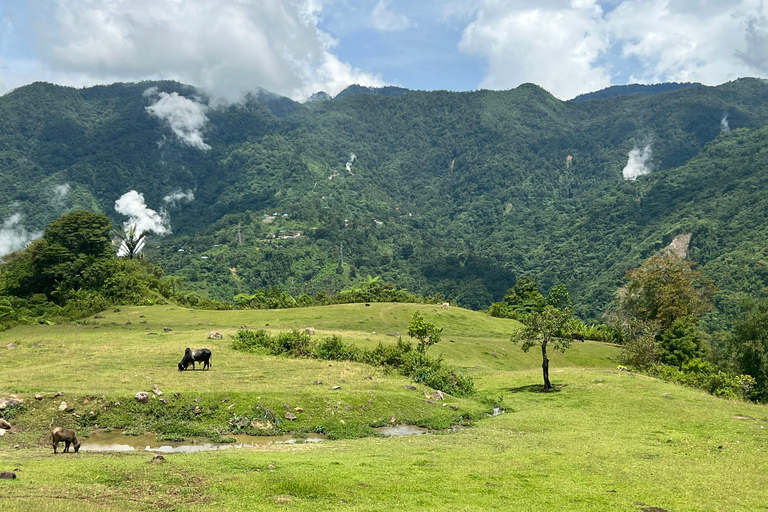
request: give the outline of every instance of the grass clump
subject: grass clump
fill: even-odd
[[[467,396],[475,392],[473,379],[454,372],[445,363],[441,357],[434,358],[414,349],[411,343],[399,339],[395,345],[384,345],[380,343],[372,349],[361,348],[345,344],[340,336],[335,335],[314,341],[308,333],[294,329],[288,332],[271,335],[263,330],[239,330],[235,335],[232,344],[232,349],[255,353],[263,353],[293,357],[356,362],[382,367],[386,370],[393,371],[410,378],[414,381],[455,396]]]

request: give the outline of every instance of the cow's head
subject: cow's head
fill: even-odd
[[[81,443],[79,442],[75,442],[73,446],[74,448],[74,452],[76,453],[78,452],[80,447],[81,447]]]
[[[183,371],[187,368],[186,367],[183,363],[184,362],[179,362],[178,365],[178,369],[179,371]]]

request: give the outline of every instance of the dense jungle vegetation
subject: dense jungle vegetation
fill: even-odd
[[[166,205],[174,234],[150,237],[146,253],[170,275],[182,278],[189,289],[212,299],[231,301],[234,296],[276,286],[294,296],[338,293],[370,274],[420,295],[439,295],[473,309],[487,308],[523,277],[537,278],[544,291],[564,282],[579,318],[602,322],[624,274],[681,234],[692,233],[689,255],[717,289],[715,306],[702,321],[710,332],[728,328],[741,311],[741,299],[768,297],[765,177],[768,84],[759,79],[743,79],[716,87],[687,87],[667,92],[562,102],[531,83],[509,91],[423,92],[394,89],[379,93],[355,87],[335,99],[302,104],[262,91],[233,106],[209,105],[202,136],[210,151],[183,144],[167,123],[147,113],[153,98],[142,94],[151,87],[208,103],[201,91],[173,82],[150,82],[75,89],[36,82],[0,97],[0,220],[19,213],[28,232],[41,231],[64,212],[83,209],[107,214],[116,227],[127,219],[114,211],[114,201],[130,189],[143,193],[149,207],[159,211],[165,196],[177,189],[194,191],[195,201]],[[622,173],[629,151],[651,143],[653,174],[624,182]],[[62,184],[70,185],[66,196],[53,193]],[[721,130],[725,118],[731,131]]]

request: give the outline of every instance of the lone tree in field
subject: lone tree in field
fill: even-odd
[[[557,350],[563,352],[570,346],[571,340],[572,312],[570,308],[561,310],[548,304],[542,311],[535,311],[525,317],[524,323],[525,328],[512,336],[511,341],[515,343],[522,343],[521,347],[524,352],[537,345],[541,347],[542,357],[542,367],[545,391],[553,388],[549,379],[549,360],[547,354],[547,349],[550,344]]]
[[[424,321],[424,318],[417,312],[415,312],[410,323],[408,331],[409,337],[415,338],[419,341],[418,350],[421,354],[426,354],[426,350],[431,346],[439,342],[441,338],[442,327],[438,328],[433,324]]]

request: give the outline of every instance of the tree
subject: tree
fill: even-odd
[[[694,359],[704,355],[702,339],[700,332],[698,331],[695,319],[689,316],[685,316],[675,319],[671,326],[662,334],[659,343],[659,355],[662,363],[680,368],[686,363]]]
[[[735,361],[739,372],[752,376],[755,380],[757,397],[762,400],[768,399],[768,300],[758,302],[749,302],[745,304],[745,313],[736,325],[732,343]]]
[[[144,231],[139,234],[136,230],[136,225],[130,225],[126,234],[115,231],[122,241],[117,254],[118,257],[126,257],[129,259],[137,258],[141,256],[141,252],[145,245],[149,231]]]
[[[563,352],[570,346],[571,340],[570,334],[573,320],[571,309],[560,310],[552,306],[547,306],[541,311],[535,311],[526,317],[524,323],[524,329],[514,334],[510,340],[514,343],[522,342],[521,349],[525,352],[537,345],[541,347],[542,357],[542,366],[544,385],[545,390],[553,389],[549,379],[549,360],[547,354],[547,349],[550,344],[557,350]]]
[[[442,327],[438,329],[435,325],[424,321],[424,319],[417,310],[413,315],[412,320],[409,326],[408,333],[409,337],[416,338],[419,342],[418,349],[420,353],[425,354],[427,349],[431,346],[438,343],[441,339]]]
[[[663,334],[678,318],[685,317],[697,319],[711,308],[712,284],[703,279],[700,272],[691,268],[697,263],[683,259],[669,251],[649,257],[640,267],[627,271],[624,278],[626,285],[619,291],[618,310],[625,329],[630,329],[634,322],[658,322],[659,332]]]

